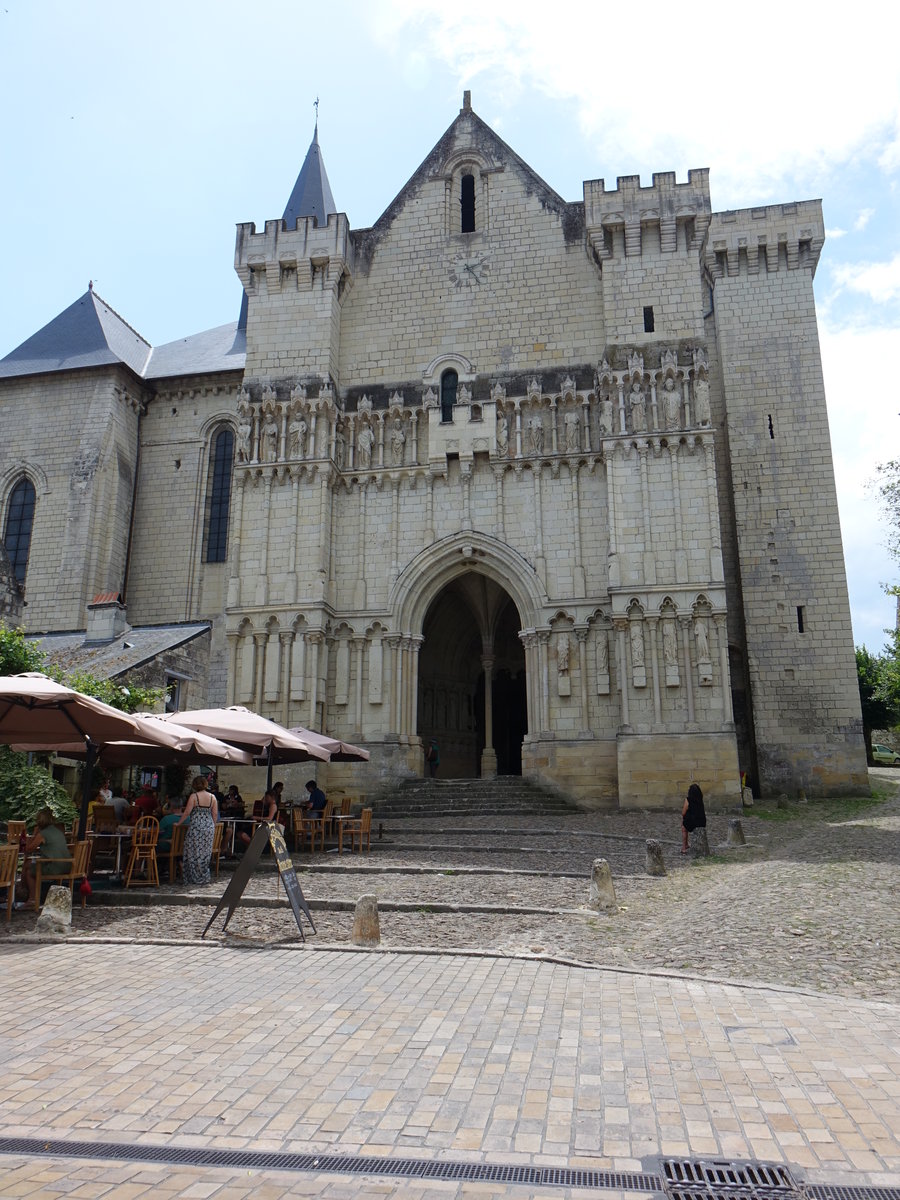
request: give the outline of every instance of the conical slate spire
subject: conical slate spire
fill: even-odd
[[[325,225],[329,214],[337,212],[319,147],[317,127],[317,122],[314,135],[303,164],[283,214],[283,218],[287,223],[288,228],[294,228],[299,217],[315,217],[319,225]]]

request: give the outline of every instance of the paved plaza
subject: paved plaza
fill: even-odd
[[[394,921],[430,920],[435,914],[384,911],[382,949],[360,952],[327,935],[350,915],[315,911],[320,934],[303,944],[253,941],[254,923],[275,919],[266,906],[238,911],[247,921],[235,941],[198,942],[209,908],[186,904],[154,908],[142,935],[135,909],[91,909],[102,929],[78,926],[67,942],[28,942],[21,913],[0,953],[0,1131],[3,1137],[118,1145],[121,1158],[3,1153],[0,1196],[220,1197],[259,1196],[637,1196],[634,1185],[592,1187],[428,1180],[307,1170],[267,1170],[141,1161],[141,1147],[363,1155],[394,1160],[553,1167],[659,1177],[662,1158],[784,1163],[798,1183],[900,1186],[900,1008],[891,989],[898,967],[895,896],[900,808],[894,800],[825,828],[802,821],[744,863],[672,864],[663,896],[684,904],[663,919],[659,896],[641,906],[638,884],[616,918],[571,914],[568,920],[603,943],[612,963],[577,963],[551,951],[554,925],[529,916],[540,945],[482,952],[390,945]],[[680,921],[685,937],[671,952],[690,961],[696,945],[734,945],[737,925],[716,929],[728,907],[752,948],[725,980],[723,958],[667,965],[651,928],[672,939]],[[788,915],[780,896],[750,891],[755,862],[759,880],[777,886],[779,865],[819,881],[794,897],[807,908]],[[556,923],[565,915],[562,871],[548,887]],[[846,914],[834,938],[823,935],[833,906]],[[461,889],[477,898],[478,875],[462,876]],[[271,880],[259,880],[258,899],[272,896]],[[623,866],[616,879],[621,901],[629,877]],[[499,904],[482,928],[503,922]],[[771,977],[760,970],[769,940]],[[623,864],[634,848],[622,833]],[[817,955],[825,966],[817,978],[810,964]],[[312,875],[302,874],[305,892],[315,891]]]

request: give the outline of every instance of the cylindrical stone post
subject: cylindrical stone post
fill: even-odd
[[[604,859],[594,859],[592,869],[589,898],[589,906],[596,909],[617,910],[617,903],[611,871],[608,862]]]
[[[732,846],[740,846],[747,845],[742,827],[742,821],[738,818],[734,818],[729,821],[729,826],[727,840],[727,845]]]
[[[691,852],[695,855],[704,857],[710,855],[706,826],[694,829],[689,835]]]
[[[380,944],[380,926],[376,895],[368,894],[359,898],[356,906],[352,934],[352,943],[361,946],[373,946]]]
[[[664,861],[662,845],[659,841],[649,838],[646,842],[646,856],[645,865],[646,873],[651,876],[666,876],[666,870]]]

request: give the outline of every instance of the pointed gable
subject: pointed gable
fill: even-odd
[[[5,378],[122,363],[139,375],[144,371],[150,352],[150,345],[90,288],[86,293],[40,330],[0,361],[0,378]]]
[[[325,225],[329,214],[337,212],[318,142],[317,124],[314,135],[303,164],[283,214],[288,229],[294,229],[299,218],[314,217],[319,225]]]

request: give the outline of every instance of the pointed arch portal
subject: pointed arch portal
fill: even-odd
[[[422,625],[423,641],[420,653],[417,723],[419,735],[426,741],[434,735],[440,747],[440,777],[451,778],[521,774],[522,742],[527,730],[525,653],[518,635],[523,625],[516,605],[506,589],[489,577],[473,570],[453,578],[430,602]]]

